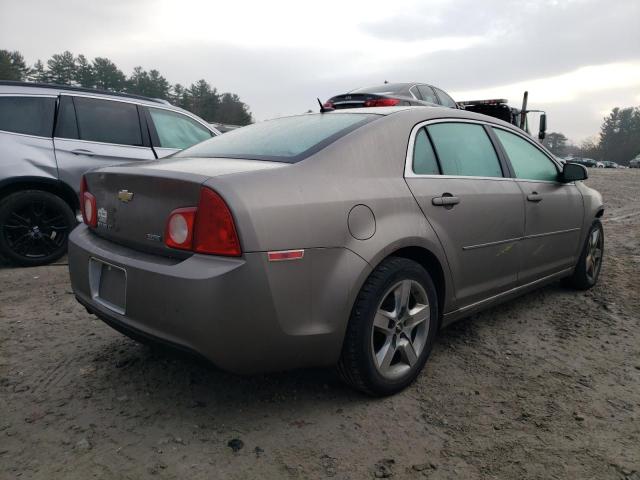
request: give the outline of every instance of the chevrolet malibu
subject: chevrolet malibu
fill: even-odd
[[[438,329],[470,314],[561,278],[580,290],[595,285],[602,265],[604,238],[600,218],[604,210],[600,194],[581,183],[588,175],[583,165],[558,163],[550,153],[523,132],[498,119],[447,108],[391,107],[347,110],[282,118],[249,126],[206,141],[164,160],[100,168],[83,176],[81,199],[84,222],[70,236],[69,263],[72,285],[78,301],[112,327],[136,339],[159,341],[196,352],[225,370],[244,374],[311,366],[336,366],[345,382],[371,395],[389,395],[406,387],[417,377],[431,352]]]

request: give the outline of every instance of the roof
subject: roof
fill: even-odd
[[[69,91],[116,97],[121,97],[141,100],[158,104],[169,104],[165,100],[147,97],[139,95],[89,88],[66,85],[51,84],[45,83],[26,82],[14,81],[0,80],[0,87],[5,86],[30,89],[36,88],[39,89],[53,90],[57,92],[64,91]]]

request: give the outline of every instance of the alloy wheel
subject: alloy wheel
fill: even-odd
[[[2,225],[2,234],[5,238],[6,243],[13,253],[22,257],[30,259],[43,258],[54,254],[64,247],[71,226],[67,222],[65,215],[54,206],[49,205],[44,201],[35,201],[20,206],[9,213]]]
[[[417,362],[425,347],[429,329],[430,313],[428,297],[424,288],[417,281],[405,279],[395,284],[386,292],[375,314],[371,338],[372,353],[375,366],[380,374],[389,379],[396,379],[407,373]]]
[[[589,238],[587,254],[585,258],[586,265],[585,272],[586,270],[586,275],[590,282],[595,283],[602,263],[603,239],[600,229],[596,228],[591,231]]]

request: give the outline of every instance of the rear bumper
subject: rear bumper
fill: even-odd
[[[311,366],[325,366],[337,363],[350,310],[351,288],[368,264],[347,249],[308,249],[301,261],[269,263],[264,252],[247,253],[242,258],[229,258],[201,255],[194,255],[184,260],[170,259],[138,252],[97,237],[82,224],[71,233],[69,244],[69,265],[72,287],[79,302],[116,329],[135,335],[153,338],[200,354],[221,368],[238,373],[253,373]],[[126,269],[126,308],[123,315],[106,306],[92,295],[89,276],[89,263],[92,258]]]

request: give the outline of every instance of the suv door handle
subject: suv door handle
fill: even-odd
[[[92,156],[96,155],[92,151],[84,149],[76,149],[71,151],[71,153],[75,155],[81,155]]]
[[[452,207],[457,204],[460,203],[460,199],[450,194],[444,194],[439,197],[432,197],[432,204],[435,206],[439,206]]]
[[[537,192],[533,192],[527,196],[527,200],[535,203],[539,202],[543,200],[543,197],[539,194]]]

